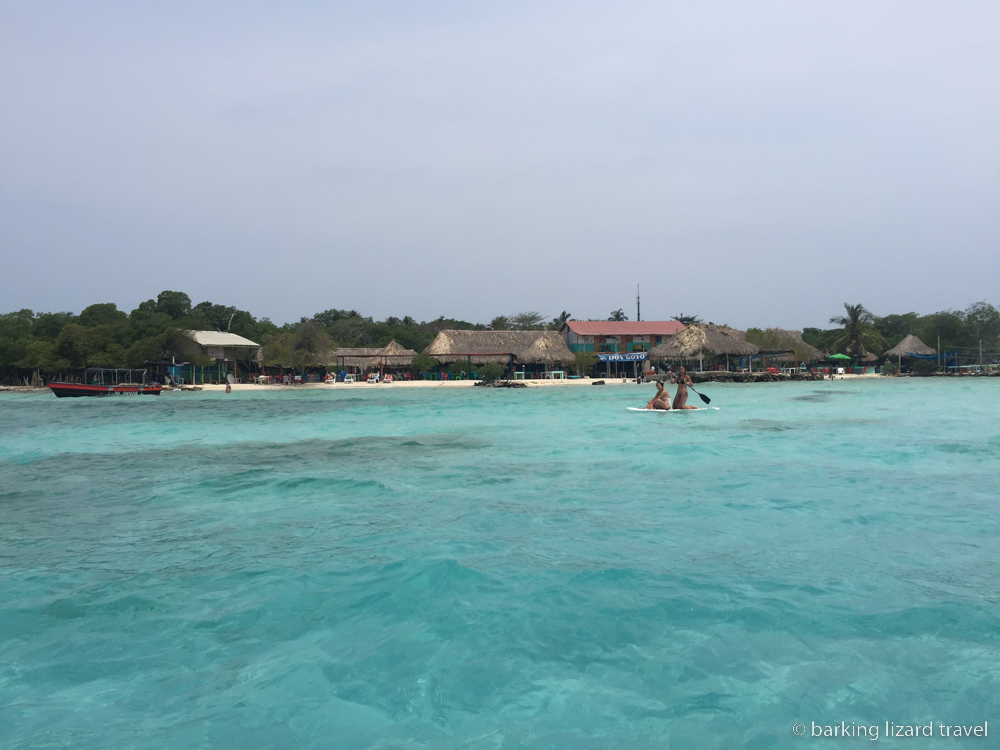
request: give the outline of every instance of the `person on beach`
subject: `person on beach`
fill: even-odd
[[[669,396],[669,392],[664,387],[662,381],[656,381],[656,393],[653,398],[647,403],[646,408],[651,409],[669,410],[671,408]]]
[[[697,406],[687,405],[688,392],[687,385],[694,385],[684,366],[680,366],[677,375],[670,381],[678,387],[673,402],[673,409],[697,409]]]

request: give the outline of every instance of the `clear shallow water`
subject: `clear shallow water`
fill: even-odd
[[[246,394],[172,394],[147,399],[56,399],[48,395],[0,395],[0,746],[6,748],[408,748],[811,747],[815,741],[792,735],[793,723],[994,723],[1000,733],[1000,564],[1000,381],[913,380],[703,387],[721,411],[681,415],[631,414],[624,407],[645,403],[651,386],[557,388],[511,391],[369,389]]]

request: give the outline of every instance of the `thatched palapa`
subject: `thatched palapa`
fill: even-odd
[[[912,354],[926,356],[934,355],[938,352],[933,348],[928,346],[912,333],[911,332],[894,347],[885,352],[883,356],[888,357],[897,357],[906,356]]]
[[[532,364],[568,363],[573,361],[574,357],[559,334],[553,331],[501,331],[441,330],[423,353],[434,357],[443,364],[471,359],[472,364],[482,364],[492,362],[507,364],[512,353],[517,362]]]
[[[758,341],[764,353],[769,353],[768,360],[776,360],[787,361],[792,359],[810,362],[814,362],[824,359],[826,354],[803,340],[801,331],[797,330],[774,328],[767,328],[760,332]],[[720,326],[721,330],[746,342],[747,332],[725,326]]]
[[[351,366],[366,369],[377,367],[383,364],[387,367],[407,367],[411,365],[416,351],[404,348],[394,340],[384,347],[344,348],[338,348],[331,359],[330,366]]]
[[[567,347],[563,338],[554,332],[545,332],[540,336],[527,348],[516,354],[517,361],[521,363],[536,364],[543,364],[550,366],[556,364],[565,365],[574,362],[574,355]]]
[[[760,347],[745,341],[712,324],[692,324],[666,342],[654,347],[649,353],[649,360],[673,360],[698,358],[704,355],[752,355],[760,353]]]

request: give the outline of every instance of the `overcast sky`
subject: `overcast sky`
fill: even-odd
[[[687,313],[734,326],[822,326],[848,302],[862,302],[877,314],[961,308],[983,298],[1000,305],[1000,2],[518,2],[188,3],[0,2],[0,310],[75,311],[93,302],[114,302],[126,310],[168,288],[286,322],[335,306],[373,316],[454,317],[480,322],[521,310],[599,318],[620,307],[634,320],[636,283],[641,284],[644,320]]]

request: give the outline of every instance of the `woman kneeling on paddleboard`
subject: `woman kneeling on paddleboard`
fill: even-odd
[[[662,381],[656,381],[656,393],[652,399],[646,405],[646,409],[656,409],[667,410],[671,409],[669,393],[664,387]]]
[[[684,366],[680,366],[678,373],[671,382],[677,384],[677,389],[673,404],[673,409],[695,409],[698,407],[686,405],[688,395],[687,386],[693,384],[690,376],[686,374],[686,370]]]

